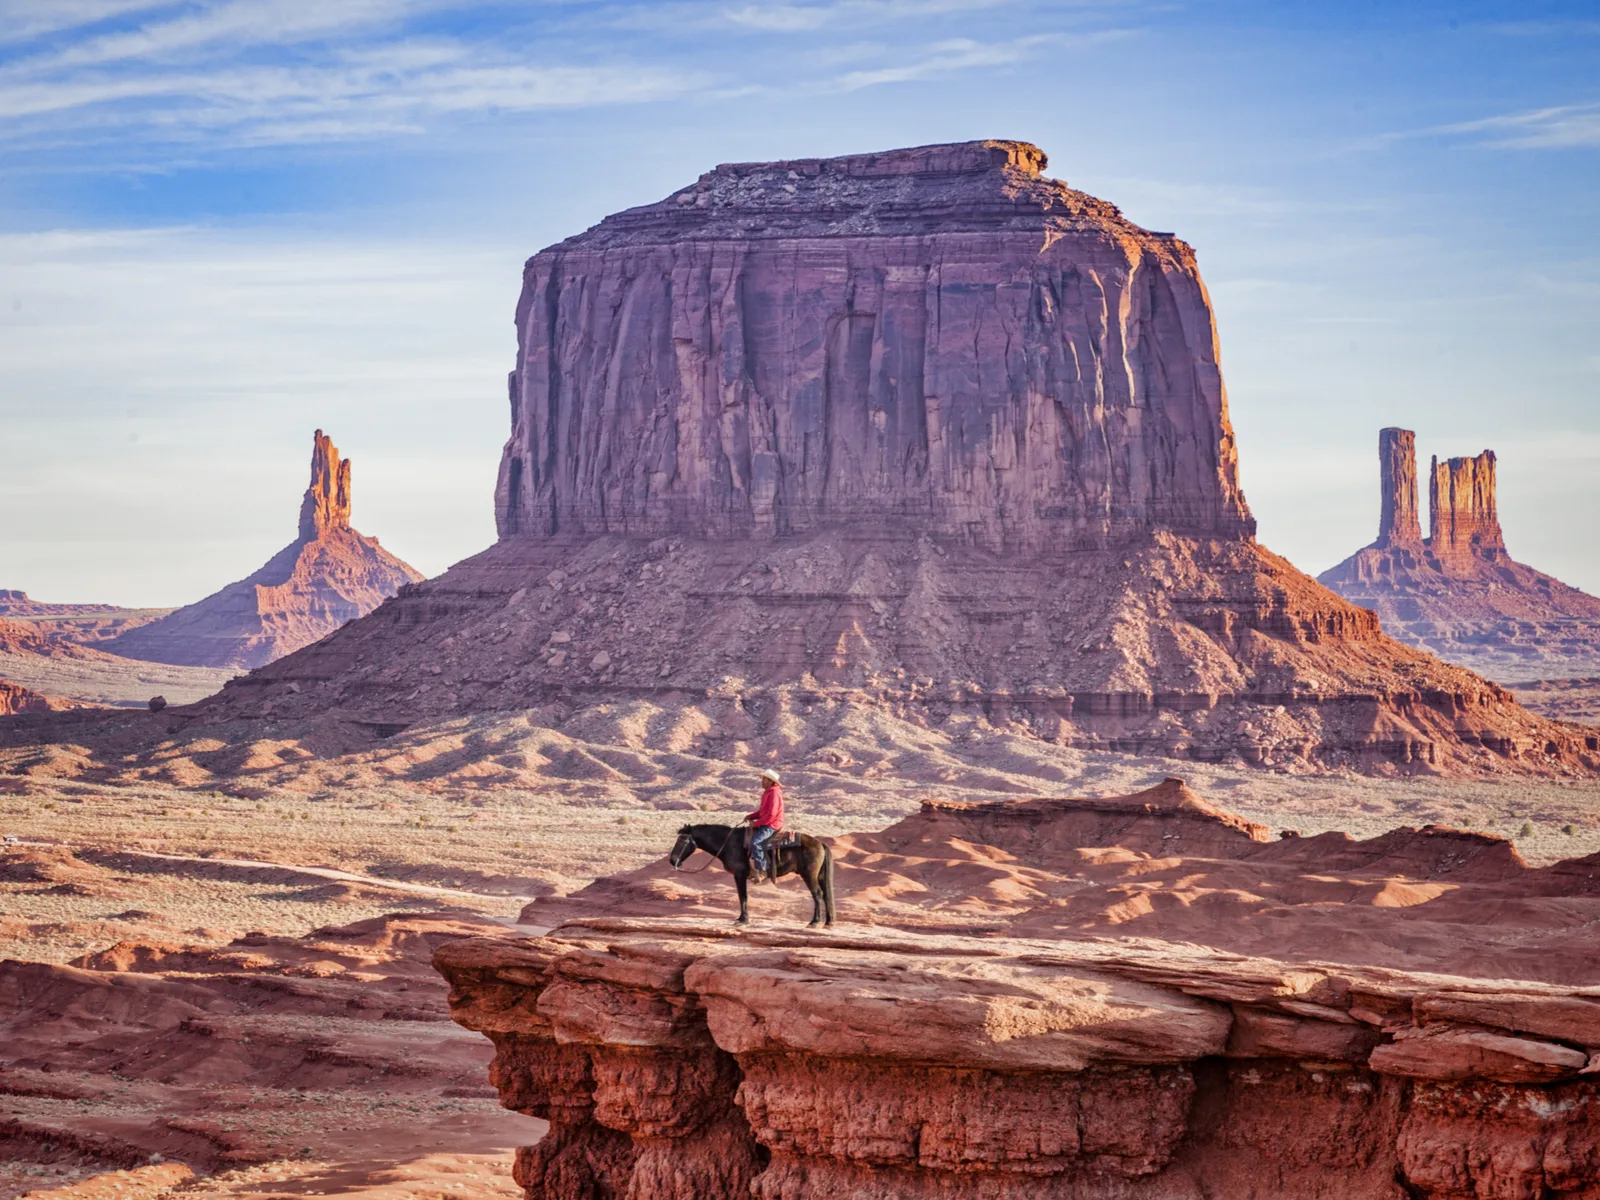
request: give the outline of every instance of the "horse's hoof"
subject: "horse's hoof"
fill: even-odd
[[[750,924],[749,918],[737,918],[734,923],[737,926],[746,926]]]

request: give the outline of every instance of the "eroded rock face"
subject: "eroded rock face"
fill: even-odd
[[[472,939],[440,945],[433,963],[451,982],[452,1016],[495,1042],[494,1079],[506,1106],[553,1122],[549,1139],[522,1152],[518,1176],[532,1200],[612,1195],[641,1200],[880,1198],[1123,1200],[1578,1197],[1600,1177],[1600,966],[1586,950],[1600,883],[1592,858],[1530,869],[1503,838],[1433,827],[1357,841],[1339,833],[1279,840],[1172,779],[1133,796],[982,803],[933,802],[888,830],[833,839],[842,922],[821,932],[764,920],[785,897],[761,893],[754,926],[736,932],[708,909],[729,900],[727,882],[653,865],[524,912],[527,923],[570,918],[542,939]]]
[[[1479,563],[1494,563],[1505,557],[1505,545],[1497,514],[1495,469],[1496,459],[1493,451],[1487,450],[1478,456],[1453,458],[1442,463],[1434,456],[1430,472],[1430,529],[1429,548],[1434,556],[1448,567],[1461,563],[1475,573]]]
[[[1379,535],[1375,545],[1387,547],[1393,546],[1420,547],[1423,541],[1418,513],[1418,495],[1415,454],[1415,434],[1411,431],[1391,427],[1379,431],[1382,499]]]
[[[351,463],[341,458],[331,439],[319,429],[315,431],[310,483],[303,499],[298,532],[302,541],[311,541],[337,530],[348,530],[350,526],[351,498]]]
[[[301,506],[298,537],[254,574],[203,599],[113,639],[106,648],[125,657],[184,665],[247,668],[258,667],[317,641],[348,622],[369,613],[406,584],[421,580],[420,573],[351,527],[351,462],[341,458],[330,437],[315,431],[310,482]]]
[[[1191,249],[1175,238],[1134,227],[1110,205],[1043,177],[1044,153],[1022,142],[978,142],[824,160],[723,165],[663,202],[622,213],[528,261],[517,317],[520,350],[511,382],[513,428],[502,465],[496,505],[501,534],[780,535],[848,525],[931,533],[998,547],[1107,543],[1162,527],[1198,536],[1238,537],[1254,529],[1239,483],[1212,318]]]
[[[1600,1164],[1600,1092],[1585,1068],[1595,1047],[1428,1019],[1421,1005],[1473,997],[1479,980],[1309,966],[1273,974],[1273,964],[1145,941],[1082,956],[1072,944],[897,934],[763,932],[730,939],[723,926],[683,920],[593,919],[527,943],[478,938],[441,946],[434,963],[450,980],[455,1020],[489,1034],[498,1049],[494,1076],[507,1106],[552,1121],[550,1139],[521,1153],[518,1175],[531,1200],[610,1194],[641,1200],[738,1197],[1130,1197],[1267,1196],[1425,1198],[1565,1195]],[[1071,1056],[1056,1052],[1049,1021],[1018,1024],[1042,972],[1077,999],[1057,1001],[1076,1038]],[[1126,1011],[1109,1012],[1088,992],[1117,977],[1138,991],[1144,1036],[1129,1048]],[[966,1037],[920,1036],[937,1005],[970,1011]],[[819,964],[871,1002],[836,1010],[818,985]],[[1551,988],[1502,982],[1525,1012],[1567,1002]],[[616,1041],[597,1034],[599,1010],[615,1012]]]
[[[1319,576],[1318,580],[1343,596],[1378,613],[1384,630],[1404,641],[1505,681],[1552,675],[1583,676],[1600,670],[1600,600],[1510,558],[1497,515],[1495,452],[1443,461],[1433,457],[1429,472],[1430,536],[1424,541],[1415,530],[1415,439],[1410,430],[1381,430],[1379,446],[1383,513],[1376,542]]]

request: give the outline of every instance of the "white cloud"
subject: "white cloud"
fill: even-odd
[[[90,26],[118,17],[172,7],[170,0],[0,0],[0,42],[20,42],[63,31]]]
[[[413,18],[461,6],[453,0],[237,0],[157,6],[78,0],[49,28],[78,36],[63,47],[55,37],[45,47],[8,58],[0,68],[0,140],[35,145],[85,144],[113,133],[124,139],[230,146],[355,139],[421,132],[452,115],[629,104],[684,94],[709,82],[698,70],[630,62],[606,53],[578,54],[553,42],[530,48],[461,35],[419,35]],[[120,27],[107,30],[100,18],[121,14]],[[20,18],[7,28],[23,30]]]
[[[1491,117],[1442,127],[1431,132],[1483,135],[1487,144],[1498,147],[1536,149],[1600,147],[1600,102],[1576,105],[1559,106]]]
[[[1006,5],[1014,0],[834,0],[828,3],[806,4],[782,3],[745,4],[723,8],[720,15],[730,24],[752,30],[773,33],[801,33],[915,20]]]
[[[846,72],[831,81],[836,90],[851,91],[879,85],[929,80],[959,71],[1010,65],[1032,58],[1049,47],[1079,47],[1116,40],[1128,36],[1127,31],[1110,30],[1084,35],[1033,35],[1002,42],[987,43],[965,38],[953,39],[912,48],[905,58],[882,66]]]

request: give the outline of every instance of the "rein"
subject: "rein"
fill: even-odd
[[[674,864],[674,870],[692,874],[703,872],[715,863],[721,861],[721,856],[729,844],[734,833],[740,831],[741,826],[735,826],[730,828],[723,842],[716,855],[711,858],[702,866],[685,871],[681,866]],[[696,843],[692,849],[702,849]]]

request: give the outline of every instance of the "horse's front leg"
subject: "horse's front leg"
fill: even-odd
[[[738,871],[734,876],[740,907],[740,914],[735,923],[739,925],[745,925],[749,923],[747,886],[748,880],[748,871]]]

